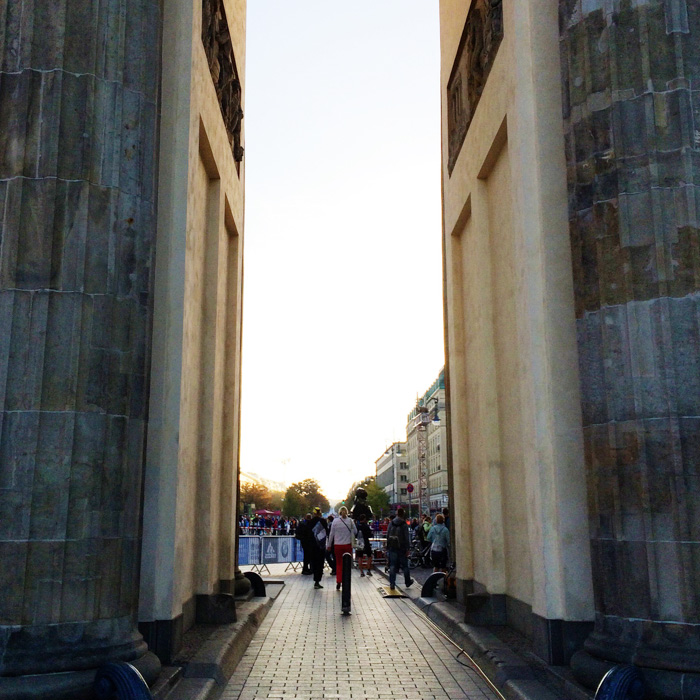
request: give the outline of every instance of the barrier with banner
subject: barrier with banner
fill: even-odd
[[[295,563],[303,561],[303,550],[300,542],[291,536],[269,536],[250,535],[246,536],[239,536],[239,545],[238,566],[245,566],[264,567],[270,564],[279,563]]]

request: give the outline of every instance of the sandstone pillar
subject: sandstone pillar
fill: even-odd
[[[596,615],[595,629],[572,664],[580,679],[593,683],[609,662],[635,663],[641,667],[653,698],[700,697],[700,511],[698,506],[700,449],[700,241],[698,228],[700,95],[700,5],[684,0],[560,1],[560,30],[569,189],[570,229],[574,270]]]
[[[136,627],[140,538],[141,485],[148,388],[151,276],[153,256],[160,15],[158,0],[0,0],[0,371],[0,698],[49,697],[53,699],[85,697],[95,668],[107,660],[130,660],[152,675],[158,668],[144,666],[150,655]]]

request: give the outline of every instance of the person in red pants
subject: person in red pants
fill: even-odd
[[[327,543],[327,550],[333,548],[336,562],[336,590],[340,590],[342,579],[343,555],[345,552],[352,553],[352,544],[353,538],[357,533],[357,529],[353,520],[348,517],[348,509],[344,506],[340,508],[339,517],[334,519],[332,523]]]

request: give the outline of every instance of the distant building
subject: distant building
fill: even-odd
[[[408,479],[407,447],[406,442],[394,442],[376,461],[376,484],[387,493],[391,507],[396,508],[406,504],[408,497],[407,489]]]
[[[412,513],[417,513],[420,496],[420,451],[418,426],[416,419],[419,414],[427,411],[425,458],[427,479],[423,510],[434,512],[448,506],[448,480],[446,458],[446,445],[447,433],[445,417],[445,384],[443,367],[438,377],[428,390],[419,399],[407,418],[407,442],[408,482],[413,485],[413,492],[409,501]]]
[[[447,427],[445,417],[445,385],[443,368],[438,378],[424,396],[425,405],[429,407],[431,414],[431,420],[427,427],[427,450],[428,494],[429,504],[431,512],[439,511],[448,506],[448,478],[446,454]]]

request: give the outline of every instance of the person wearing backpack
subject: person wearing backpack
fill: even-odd
[[[430,529],[427,535],[427,539],[432,543],[430,552],[433,565],[435,571],[447,571],[447,562],[450,543],[450,534],[448,529],[444,523],[445,517],[441,513],[436,515],[436,522]]]
[[[405,512],[403,508],[399,508],[396,516],[389,525],[387,531],[387,551],[389,562],[389,586],[391,590],[395,590],[396,576],[400,567],[403,571],[405,580],[405,586],[410,587],[413,582],[410,576],[408,561],[408,554],[410,546],[409,532],[407,524],[405,520]]]
[[[322,577],[328,527],[326,520],[322,516],[322,512],[320,507],[315,507],[313,511],[313,516],[309,524],[313,535],[313,542],[311,554],[311,568],[313,575],[315,589],[323,588],[320,582]]]

